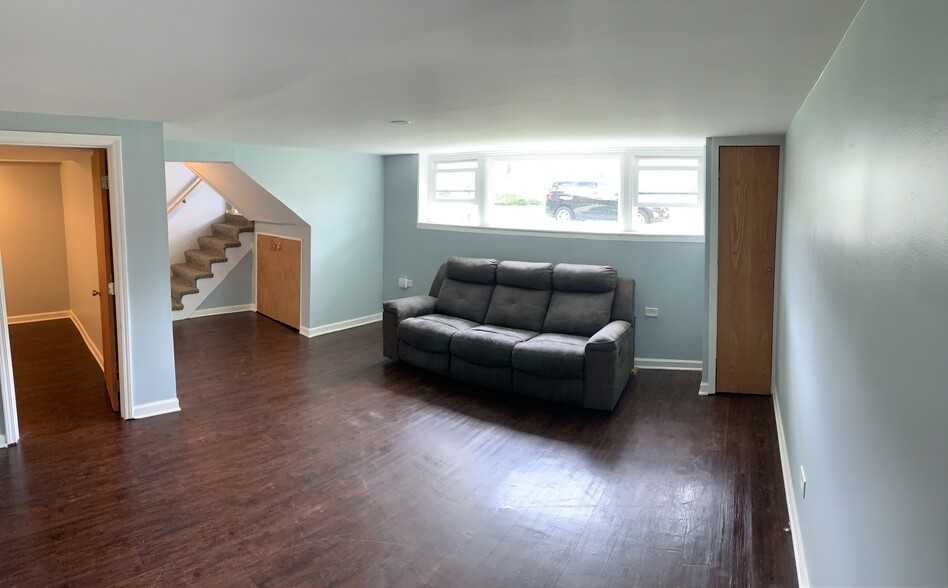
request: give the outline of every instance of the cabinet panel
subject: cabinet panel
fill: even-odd
[[[298,329],[300,324],[301,241],[269,235],[257,234],[257,244],[255,249],[256,263],[256,285],[257,311],[273,319]]]

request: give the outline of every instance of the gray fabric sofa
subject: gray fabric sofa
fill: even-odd
[[[629,379],[634,359],[634,279],[618,278],[615,268],[606,266],[539,263],[453,257],[440,267],[427,296],[416,296],[388,301],[383,304],[383,355],[444,375],[502,390],[602,410],[613,410]]]

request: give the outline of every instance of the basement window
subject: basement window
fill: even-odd
[[[566,153],[494,153],[423,157],[419,195],[418,220],[420,227],[468,230],[478,230],[603,238],[630,236],[680,237],[686,241],[703,241],[704,217],[704,156],[699,148]]]

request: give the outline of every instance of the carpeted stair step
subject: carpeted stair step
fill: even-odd
[[[225,249],[229,247],[235,247],[239,246],[240,242],[230,240],[216,236],[203,236],[198,238],[198,243],[200,249],[215,253],[221,256],[226,257]]]
[[[186,282],[174,275],[171,279],[171,292],[172,310],[180,310],[184,308],[181,299],[184,295],[196,293],[199,291],[197,287]]]
[[[254,228],[254,222],[247,219],[241,215],[226,213],[224,222],[227,224],[239,227],[240,232],[253,232]]]
[[[221,254],[214,251],[202,249],[191,249],[185,251],[185,258],[188,264],[197,266],[212,272],[211,264],[228,261],[226,255]]]
[[[198,279],[209,278],[213,277],[213,272],[196,265],[188,263],[177,263],[171,265],[171,270],[174,276],[186,283],[196,288],[196,283]]]
[[[215,223],[211,225],[212,236],[215,236],[226,239],[231,242],[235,242],[239,244],[240,227],[234,224],[222,223]]]

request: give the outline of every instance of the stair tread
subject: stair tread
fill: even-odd
[[[194,280],[213,277],[214,273],[193,263],[177,263],[171,265],[171,270],[185,281],[189,280]]]
[[[204,245],[207,243],[216,244],[220,244],[220,249],[242,246],[239,240],[230,239],[215,235],[206,235],[198,238],[198,242],[202,249],[208,249]]]
[[[219,235],[228,238],[239,240],[240,228],[239,226],[225,223],[212,223],[211,228],[213,237]]]
[[[228,213],[225,213],[225,218],[224,223],[230,225],[239,227],[241,232],[252,232],[254,229],[254,222],[241,215],[236,215]]]
[[[176,294],[179,297],[188,294],[192,294],[200,291],[197,287],[178,277],[175,276],[171,278],[171,289],[173,298]]]
[[[185,257],[194,257],[206,263],[218,263],[227,261],[227,256],[215,251],[208,249],[190,249],[185,251]]]

